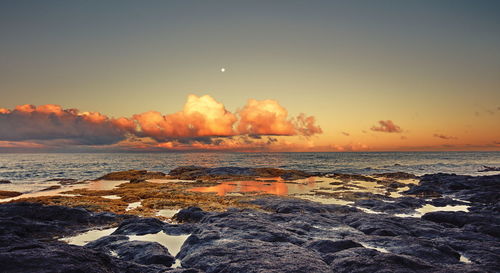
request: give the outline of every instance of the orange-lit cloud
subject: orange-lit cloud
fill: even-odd
[[[275,100],[251,101],[235,114],[227,110],[224,105],[208,95],[200,96],[190,95],[182,111],[165,115],[156,111],[150,111],[129,117],[111,118],[99,112],[82,112],[76,109],[64,109],[58,105],[50,104],[37,106],[31,105],[19,105],[13,110],[0,108],[0,141],[16,142],[23,141],[38,144],[44,147],[53,146],[61,147],[75,145],[88,145],[93,147],[110,145],[128,150],[155,149],[189,150],[193,149],[222,150],[247,150],[264,149],[268,150],[270,146],[284,146],[274,136],[303,136],[308,137],[322,132],[321,128],[315,124],[315,118],[301,114],[294,118],[290,118],[286,109]]]
[[[223,104],[218,102],[214,99],[207,95],[199,97],[195,95],[190,95],[182,111],[172,114],[163,116],[158,111],[151,111],[133,116],[133,120],[137,121],[140,135],[151,137],[159,141],[175,138],[197,137],[210,136],[229,136],[235,134],[233,126],[237,119],[235,115],[226,110]]]
[[[402,129],[397,125],[392,122],[394,121],[389,120],[383,121],[385,120],[380,120],[379,122],[379,126],[374,126],[370,128],[372,129],[370,130],[379,132],[396,133],[401,133],[402,131]]]
[[[289,118],[287,110],[274,100],[263,100],[259,101],[251,98],[244,107],[238,111],[240,118],[238,125],[238,131],[240,134],[259,135],[279,135],[286,136],[297,135],[310,136],[322,133],[321,128],[315,124],[315,118],[311,116],[307,117],[305,114],[301,114],[294,119]]]
[[[0,141],[35,141],[64,140],[76,145],[103,145],[115,143],[126,138],[126,133],[129,128],[121,127],[116,121],[98,113],[81,113],[75,109],[63,109],[57,105],[50,104],[41,106],[27,105],[21,105],[16,107],[11,111],[1,111],[0,116]]]

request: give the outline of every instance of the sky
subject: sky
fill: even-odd
[[[232,1],[92,1],[5,1],[0,1],[0,152],[33,151],[176,151],[180,150],[243,151],[381,151],[500,150],[500,1],[494,1]]]

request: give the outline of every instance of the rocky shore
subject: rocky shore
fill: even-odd
[[[139,171],[120,172],[107,175],[102,179],[126,181],[112,190],[77,189],[59,196],[24,198],[0,205],[0,262],[3,272],[348,272],[497,272],[500,267],[500,175],[472,177],[448,174],[435,174],[416,177],[410,174],[394,173],[365,176],[342,174],[324,174],[263,168],[215,168],[181,167],[168,174]],[[234,196],[221,196],[211,193],[189,191],[193,187],[220,185],[220,181],[255,179],[293,183],[314,176],[336,179],[321,190],[324,194],[335,188],[334,197],[344,196],[351,202],[347,205],[324,204],[290,196],[251,193]],[[65,243],[65,238],[97,229],[109,229],[110,233],[80,245]],[[383,194],[357,191],[355,181],[371,183]],[[180,209],[172,219],[156,215],[154,211],[165,208]],[[178,249],[160,239],[156,241],[150,238],[187,238]],[[175,179],[188,180],[169,183],[157,183],[155,179]],[[140,207],[129,209],[130,202],[140,202]],[[351,190],[351,194],[337,194],[345,191],[341,187]],[[411,178],[415,183],[402,183]]]

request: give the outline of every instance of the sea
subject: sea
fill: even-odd
[[[325,152],[303,153],[250,153],[204,152],[137,153],[0,153],[0,179],[10,180],[13,185],[1,184],[0,189],[7,190],[13,186],[23,185],[25,189],[34,189],[46,185],[47,180],[59,178],[68,178],[80,180],[91,180],[110,172],[134,169],[168,172],[179,166],[225,167],[229,166],[246,167],[269,167],[331,173],[368,174],[387,172],[405,172],[417,175],[436,173],[450,173],[466,175],[485,175],[500,174],[500,172],[480,172],[485,166],[494,167],[500,167],[500,151],[491,152]]]

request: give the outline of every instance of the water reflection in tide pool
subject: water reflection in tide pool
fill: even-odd
[[[317,183],[323,181],[318,181],[314,176],[309,178],[292,182],[286,182],[278,178],[274,178],[266,180],[231,181],[226,181],[213,186],[201,187],[191,189],[189,191],[211,193],[215,193],[220,196],[227,195],[233,193],[257,193],[262,194],[285,195],[301,194],[309,192],[313,190],[317,187]]]

